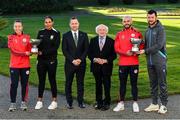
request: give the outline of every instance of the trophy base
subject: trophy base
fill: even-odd
[[[32,48],[31,51],[33,53],[38,53],[38,48]]]
[[[139,48],[132,48],[132,50],[130,51],[134,52],[138,52],[139,50]]]

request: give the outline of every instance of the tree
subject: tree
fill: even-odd
[[[177,0],[168,0],[169,3],[177,3],[179,1]]]
[[[5,14],[13,14],[30,13],[46,13],[55,12],[59,12],[67,10],[73,10],[73,6],[69,4],[68,0],[1,0],[0,7],[4,15]]]
[[[6,27],[8,22],[7,21],[7,20],[0,17],[0,30],[1,30]]]
[[[101,5],[109,5],[110,4],[110,0],[98,0],[98,3]]]
[[[129,5],[133,4],[134,2],[134,0],[123,0],[123,3]]]
[[[147,0],[147,3],[150,4],[155,4],[156,2],[156,0]]]
[[[7,37],[3,36],[0,36],[0,48],[8,47],[7,46]],[[7,20],[0,17],[0,30],[1,30],[7,26],[8,22]]]

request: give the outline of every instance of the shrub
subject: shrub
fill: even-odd
[[[134,2],[134,0],[123,0],[123,3],[129,5],[133,4]]]
[[[156,0],[147,0],[147,3],[150,4],[155,4],[156,2]]]
[[[0,36],[0,48],[7,48],[7,37],[3,36]]]
[[[168,0],[169,3],[177,3],[179,1],[177,0]]]
[[[8,23],[9,22],[5,19],[0,18],[0,30],[6,27]]]
[[[66,1],[62,0],[2,0],[1,2],[1,6],[0,6],[2,10],[3,14],[12,14],[16,13],[14,14],[25,13],[44,13],[49,12],[47,13],[52,12],[60,12],[66,10],[73,10],[73,6],[68,3],[67,0]]]
[[[101,5],[109,5],[110,4],[110,0],[98,0],[98,3]]]

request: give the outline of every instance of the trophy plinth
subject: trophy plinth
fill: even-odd
[[[38,53],[38,48],[36,47],[40,44],[41,40],[42,39],[31,39],[30,44],[31,42],[32,46],[31,52],[34,53]]]
[[[139,47],[142,41],[142,39],[136,38],[131,38],[130,40],[133,45],[132,49],[130,50],[133,52],[138,52],[139,51]]]

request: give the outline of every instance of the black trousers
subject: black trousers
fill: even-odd
[[[38,60],[37,67],[37,71],[39,80],[38,91],[38,97],[41,98],[43,97],[44,90],[45,88],[46,75],[48,72],[48,76],[51,88],[52,96],[54,98],[58,97],[57,96],[57,90],[56,77],[57,61],[58,60]]]
[[[65,78],[66,76],[65,89],[66,99],[68,104],[72,105],[73,101],[72,96],[72,86],[74,75],[76,75],[77,87],[77,99],[79,104],[81,104],[83,102],[84,92],[84,82],[85,70],[85,66],[76,67],[72,66],[74,67],[70,67],[66,65],[65,66]]]
[[[151,92],[152,98],[152,103],[154,104],[158,104],[158,95],[161,101],[162,105],[165,105],[166,107],[168,100],[167,101],[168,96],[167,89],[166,74],[167,74],[166,65],[163,65],[160,64],[156,65],[149,65],[147,66],[148,70],[149,77],[150,81]],[[158,93],[158,89],[159,87],[159,91]]]
[[[110,105],[111,99],[110,95],[111,81],[111,76],[109,75],[104,75],[102,71],[101,72],[95,73],[93,73],[94,77],[95,77],[96,85],[96,101],[98,105],[104,105],[102,104],[106,105]],[[104,89],[104,100],[103,97],[103,87]]]
[[[30,68],[10,68],[11,83],[10,88],[10,94],[11,102],[14,103],[16,102],[17,90],[19,81],[20,79],[21,85],[21,89],[22,101],[27,101],[28,93],[28,82],[30,70]]]
[[[133,100],[136,101],[137,101],[138,97],[138,93],[137,82],[139,70],[139,66],[137,65],[133,65],[131,66],[119,66],[119,71],[120,87],[120,101],[124,101],[125,100],[126,88],[127,80],[129,73],[130,75],[131,91],[132,97],[133,95]]]

